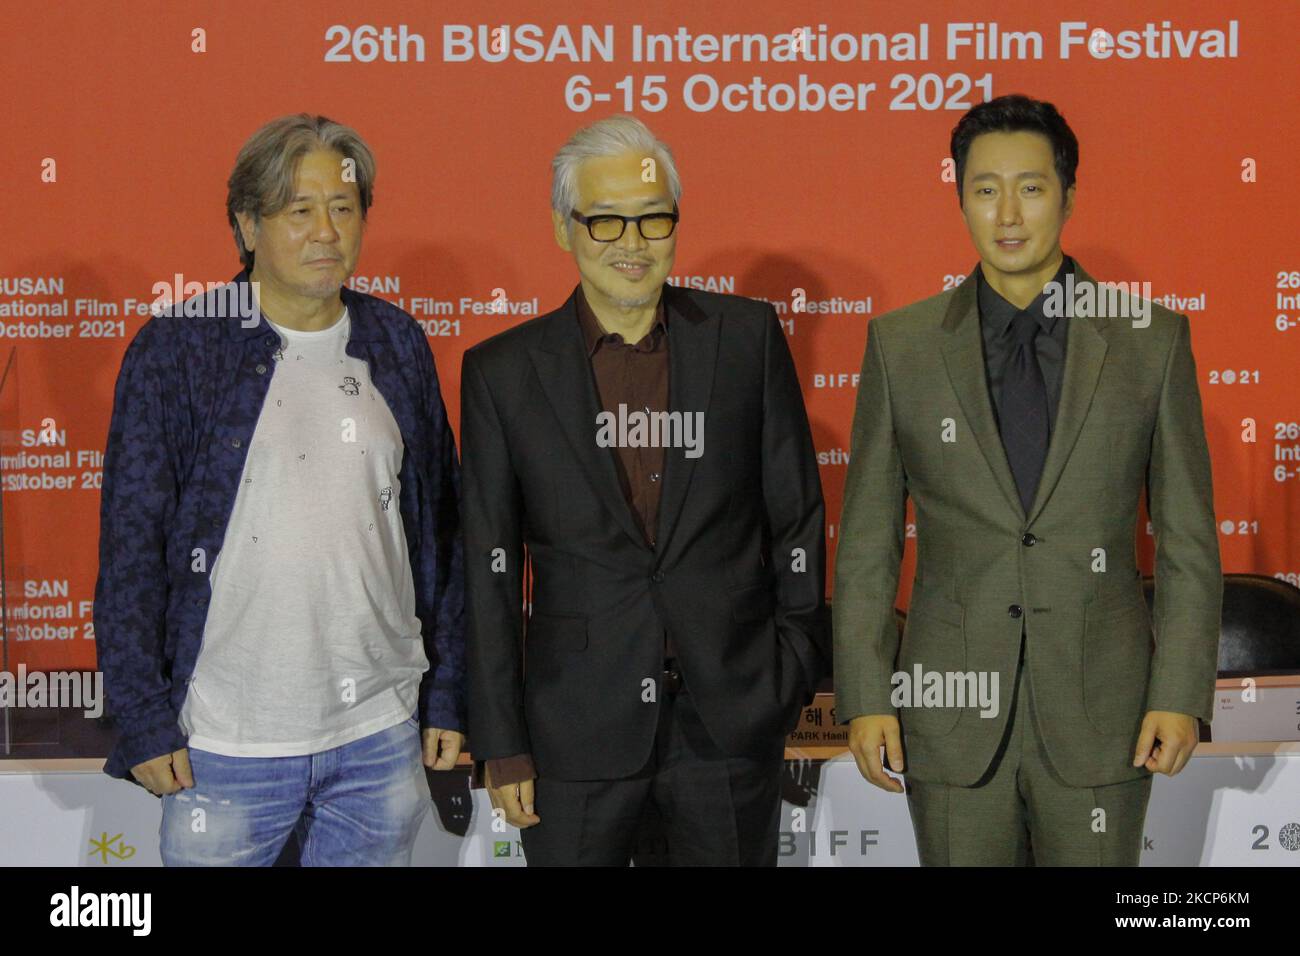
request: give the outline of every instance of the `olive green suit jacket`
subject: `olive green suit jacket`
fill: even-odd
[[[836,562],[833,610],[837,721],[870,714],[897,714],[903,728],[907,774],[919,779],[969,787],[989,768],[1008,719],[1024,627],[1028,670],[1041,736],[1054,769],[1071,786],[1096,786],[1133,779],[1149,773],[1131,765],[1142,718],[1151,709],[1211,718],[1223,588],[1208,453],[1187,318],[1152,303],[1145,328],[1141,319],[1070,316],[1059,408],[1035,501],[1026,515],[1003,448],[987,386],[974,272],[957,288],[871,320],[859,384]],[[893,706],[891,678],[897,671],[915,675],[918,663],[923,672],[997,674],[1000,699],[996,717],[983,717],[971,694],[964,706]],[[905,501],[914,504],[917,562],[902,644],[893,613],[905,536]],[[1135,552],[1135,530],[1144,486],[1155,537],[1155,614],[1145,604]],[[1078,264],[1076,283],[1095,283]]]

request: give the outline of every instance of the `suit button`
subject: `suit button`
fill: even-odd
[[[242,442],[241,439],[236,437],[231,440],[232,447],[238,448],[242,446]]]
[[[255,366],[255,370],[259,375],[265,373],[267,368],[265,364],[260,363]]]
[[[1021,606],[1013,603],[1008,609],[1009,616],[1012,618],[1019,618],[1023,615],[1023,610]]]
[[[1033,546],[1036,542],[1036,537],[1031,533],[1025,533],[1022,538],[1022,544],[1027,547]]]
[[[652,580],[657,583],[662,583],[665,579],[665,574],[661,571],[656,571],[652,576]]]

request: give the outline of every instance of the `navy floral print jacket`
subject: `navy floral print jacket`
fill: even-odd
[[[207,570],[222,545],[247,454],[271,378],[279,337],[260,313],[255,324],[228,307],[236,286],[225,286],[150,318],[128,345],[116,382],[102,481],[98,575],[93,610],[98,663],[104,677],[108,711],[121,735],[104,768],[112,776],[131,780],[130,767],[187,746],[177,720],[199,652],[211,593]],[[429,668],[419,689],[420,724],[425,727],[465,731],[464,573],[459,511],[460,478],[457,454],[427,337],[415,319],[388,302],[344,288],[340,292],[352,320],[347,354],[367,361],[372,379],[399,425],[405,448],[400,473],[400,508]],[[231,281],[248,283],[247,270]]]

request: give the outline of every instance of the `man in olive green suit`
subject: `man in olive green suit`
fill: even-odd
[[[1197,719],[1210,721],[1223,590],[1207,450],[1187,318],[1138,298],[1117,300],[1060,250],[1060,233],[1074,205],[1078,141],[1052,105],[1014,95],[977,106],[960,121],[951,138],[961,209],[982,262],[957,288],[872,320],[860,378],[838,551],[833,609],[837,719],[850,722],[850,748],[867,780],[895,793],[903,789],[881,766],[882,746],[894,771],[906,771],[908,801],[923,865],[1137,865],[1152,772],[1178,773],[1198,741]],[[905,498],[915,507],[918,564],[901,644],[893,611],[904,541]],[[1142,594],[1134,537],[1144,485],[1155,537],[1155,621]]]

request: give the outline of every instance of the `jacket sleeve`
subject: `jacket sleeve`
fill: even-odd
[[[447,415],[432,352],[421,326],[413,320],[409,323],[423,382],[423,402],[432,442],[428,451],[430,460],[422,505],[432,517],[432,534],[424,534],[421,560],[434,569],[432,604],[421,617],[423,643],[430,665],[421,682],[419,697],[421,727],[464,732],[467,724],[466,697],[463,540],[460,509],[460,471],[455,440]]]
[[[1148,506],[1155,536],[1155,592],[1154,625],[1156,646],[1148,686],[1147,709],[1183,713],[1211,721],[1216,676],[1223,584],[1213,500],[1211,469],[1187,318],[1179,314],[1162,386],[1148,469]]]
[[[470,711],[470,748],[477,761],[532,753],[524,717],[522,653],[523,631],[523,586],[522,494],[511,460],[498,408],[473,350],[465,354],[462,367],[462,436],[465,453],[465,505],[467,572],[469,600],[467,633]]]
[[[166,615],[169,591],[166,545],[178,503],[179,421],[174,362],[160,351],[158,318],[143,325],[125,352],[117,378],[104,460],[100,507],[99,564],[93,608],[94,632],[99,670],[103,673],[109,710],[120,733],[119,750],[127,768],[186,747],[171,700],[172,681],[166,651]]]
[[[777,579],[777,637],[794,653],[800,672],[793,675],[782,674],[783,691],[793,692],[796,680],[803,685],[801,700],[807,704],[828,667],[829,654],[825,601],[825,511],[819,471],[803,397],[794,364],[784,333],[774,309],[769,304],[764,324],[765,384],[761,457],[765,506],[770,530],[769,564]]]
[[[899,643],[894,607],[904,547],[906,500],[906,480],[893,424],[888,375],[877,319],[870,322],[853,420],[850,454],[836,556],[833,614],[836,719],[840,724],[862,715],[896,714],[890,700],[891,680]]]

